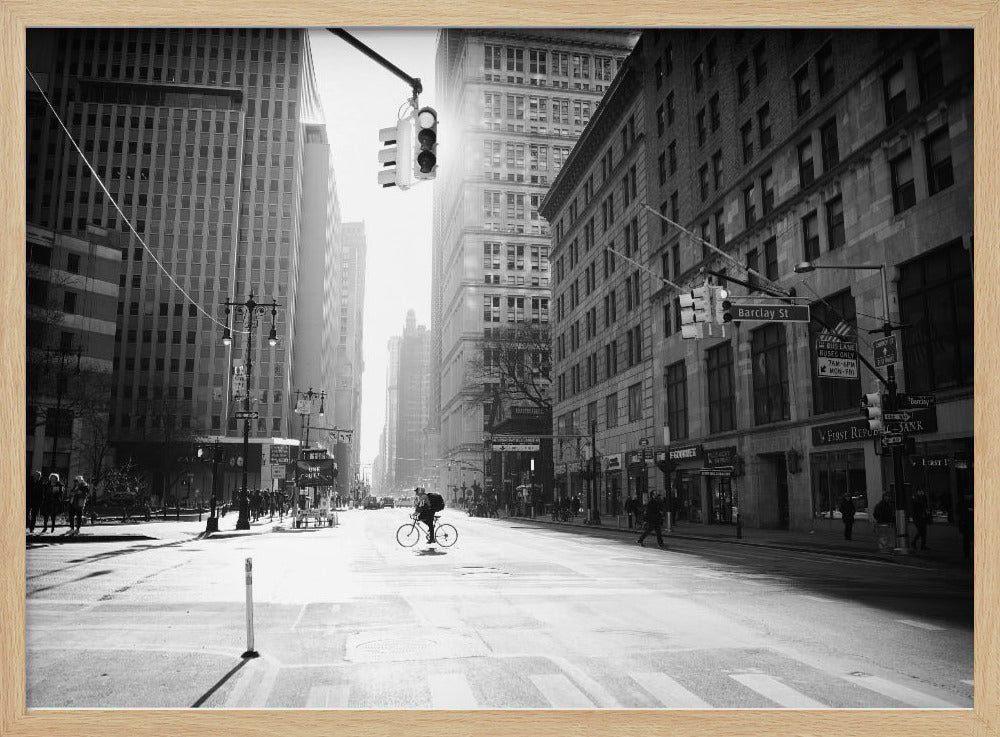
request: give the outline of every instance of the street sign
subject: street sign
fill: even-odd
[[[857,343],[853,341],[834,340],[817,342],[817,375],[821,378],[846,379],[851,380],[858,379]]]
[[[904,436],[899,434],[884,434],[881,439],[881,444],[885,449],[886,447],[901,446],[904,444]]]
[[[510,437],[502,438],[494,437],[492,441],[492,448],[493,452],[501,452],[505,451],[520,452],[536,452],[540,450],[540,440],[536,437]]]
[[[913,415],[909,412],[886,412],[882,414],[885,421],[908,421],[912,419]]]
[[[797,305],[746,303],[741,304],[733,302],[731,312],[733,321],[793,322],[810,322],[810,307],[806,305]]]
[[[896,363],[898,360],[897,345],[895,336],[887,336],[873,341],[874,363],[876,368]]]
[[[281,464],[288,463],[290,459],[290,446],[286,445],[278,445],[272,444],[270,447],[270,462],[273,464]]]
[[[236,419],[258,419],[259,415],[258,411],[254,411],[237,411],[235,414]]]
[[[905,394],[901,393],[897,395],[898,406],[902,409],[912,409],[929,408],[935,405],[935,399],[933,395],[923,395]]]

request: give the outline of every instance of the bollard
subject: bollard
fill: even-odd
[[[247,650],[242,654],[241,658],[255,658],[259,656],[258,652],[254,650],[253,623],[252,579],[252,558],[245,558],[246,601],[247,648]]]

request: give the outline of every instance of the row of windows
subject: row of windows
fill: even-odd
[[[506,323],[549,323],[549,298],[541,297],[520,297],[486,294],[483,299],[483,317],[485,323],[500,323],[504,317]],[[506,303],[506,312],[502,311],[504,303]]]
[[[580,80],[587,79],[603,82],[611,82],[614,76],[616,64],[620,66],[622,60],[607,56],[582,54],[531,48],[525,49],[520,47],[485,44],[484,48],[483,69],[488,78],[499,81],[502,72],[515,75],[527,73],[533,77],[547,76],[571,78]],[[533,85],[542,80],[532,80]]]
[[[549,267],[548,254],[549,246],[528,246],[521,244],[502,244],[498,242],[485,242],[483,246],[484,268],[488,270],[501,269],[503,265],[502,257],[505,251],[506,257],[506,269],[511,270],[525,270],[525,257],[527,253],[531,271],[548,271]]]
[[[574,409],[559,417],[557,421],[558,433],[565,435],[590,431],[598,421],[598,401],[588,403],[586,410],[586,425],[581,424],[580,409]],[[628,423],[636,422],[644,419],[643,404],[642,381],[628,386],[626,395],[625,418]],[[611,429],[619,426],[621,418],[621,409],[619,405],[619,392],[615,391],[605,396],[604,401],[605,428]]]
[[[630,368],[639,364],[649,356],[644,353],[642,329],[640,325],[635,325],[626,331],[620,345],[619,338],[612,339],[602,347],[592,352],[557,376],[557,399],[561,401],[582,391],[596,386],[600,383],[614,378],[620,371],[619,360],[623,369]],[[565,343],[565,333],[557,339],[556,346],[557,360],[565,360]],[[579,343],[579,323],[575,323],[570,330],[571,350],[575,350],[574,343]],[[591,313],[596,324],[596,308],[588,313],[588,329],[590,329]]]

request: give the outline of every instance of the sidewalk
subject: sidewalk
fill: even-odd
[[[85,521],[77,535],[68,535],[68,528],[62,518],[55,532],[40,533],[41,526],[36,524],[36,533],[26,535],[26,543],[31,544],[48,543],[52,544],[154,540],[167,541],[179,540],[224,538],[265,533],[280,524],[276,516],[272,522],[266,515],[256,522],[251,521],[249,530],[235,530],[238,515],[235,511],[231,511],[219,519],[219,531],[206,535],[207,514],[201,519],[182,520],[154,518],[149,521],[140,520],[123,523],[109,520],[101,520],[94,526]]]
[[[851,541],[843,539],[843,529],[839,521],[818,520],[812,531],[743,528],[742,538],[737,538],[735,525],[711,525],[682,522],[675,523],[671,532],[664,531],[665,540],[672,538],[712,541],[722,544],[747,545],[886,561],[891,563],[922,566],[926,565],[963,567],[972,572],[972,563],[963,559],[961,537],[956,526],[940,524],[928,526],[928,549],[903,555],[890,552],[878,552],[870,523],[859,520],[854,527]],[[626,517],[601,516],[602,525],[585,525],[582,511],[579,516],[567,522],[553,521],[550,515],[534,517],[509,517],[518,520],[543,524],[638,537],[642,528],[628,530]]]

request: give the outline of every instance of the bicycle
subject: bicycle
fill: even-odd
[[[420,522],[418,515],[414,513],[411,517],[412,522],[404,524],[398,528],[396,535],[397,542],[404,547],[413,547],[422,539],[426,539],[428,532],[427,527]],[[434,515],[435,529],[434,535],[436,543],[442,547],[451,547],[457,540],[457,530],[449,523],[435,524],[440,516]]]

